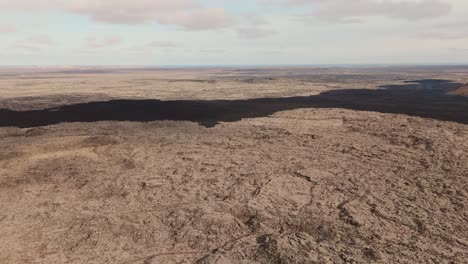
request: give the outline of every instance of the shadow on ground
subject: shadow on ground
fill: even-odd
[[[318,95],[298,97],[250,99],[244,100],[183,100],[171,101],[149,100],[116,100],[75,104],[41,110],[23,111],[14,111],[6,109],[0,109],[0,127],[12,126],[25,128],[49,125],[67,122],[126,121],[137,121],[141,122],[163,120],[190,121],[197,122],[206,127],[212,127],[221,122],[231,122],[243,119],[268,116],[276,112],[301,108],[337,108],[388,113],[395,113],[434,119],[468,124],[468,97],[458,96],[445,94],[463,85],[444,80],[418,80],[399,85],[384,86],[377,90],[361,89],[348,89],[328,91]]]

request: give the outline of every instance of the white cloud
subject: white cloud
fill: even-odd
[[[415,37],[430,39],[437,39],[441,40],[454,39],[461,39],[468,38],[468,20],[463,20],[465,21],[461,21],[446,23],[442,23],[434,25],[430,28],[416,34]]]
[[[359,22],[360,18],[372,16],[379,16],[398,19],[413,20],[429,19],[446,15],[451,11],[451,5],[445,1],[441,0],[351,0],[283,0],[279,2],[287,6],[304,6],[310,8],[309,11],[304,12],[303,15],[321,20],[332,22]],[[278,0],[271,0],[274,2],[278,2]]]
[[[244,38],[254,39],[257,38],[262,38],[270,36],[276,34],[276,31],[271,29],[266,29],[255,27],[247,27],[243,28],[238,28],[237,31],[239,37]]]
[[[0,24],[0,33],[14,33],[18,31],[20,30],[16,27],[17,26],[6,24]]]
[[[123,43],[123,39],[121,37],[117,36],[105,36],[103,37],[90,37],[86,39],[84,47],[88,49],[92,49],[107,48],[118,45],[122,43]]]
[[[213,48],[215,49],[201,49],[200,52],[205,53],[214,53],[212,54],[220,53],[224,53],[227,51],[223,49],[219,49]]]
[[[221,28],[231,26],[234,22],[232,15],[222,8],[206,8],[192,1],[186,0],[78,0],[69,0],[65,1],[55,0],[37,0],[33,1],[27,0],[0,0],[0,10],[13,9],[27,11],[52,10],[60,10],[89,17],[91,19],[96,21],[114,24],[136,24],[156,22],[162,24],[173,25],[181,27],[188,30],[200,30]]]
[[[232,16],[227,12],[223,9],[219,8],[211,8],[209,9],[201,9],[189,12],[179,12],[172,15],[167,15],[160,18],[158,22],[162,24],[171,24],[180,26],[188,30],[201,30],[223,28],[231,26],[234,24],[234,20]]]
[[[166,48],[175,48],[179,46],[175,43],[171,41],[152,41],[145,46],[149,47]]]
[[[18,40],[10,47],[12,48],[17,49],[28,50],[26,51],[36,52],[40,51],[44,48],[50,46],[52,46],[56,44],[55,42],[50,36],[46,35],[35,35],[37,36],[33,36],[26,38]]]

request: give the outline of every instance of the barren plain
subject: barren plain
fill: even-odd
[[[168,69],[158,68],[0,68],[0,263],[219,263],[468,263],[468,99],[467,95],[468,67],[289,67]]]

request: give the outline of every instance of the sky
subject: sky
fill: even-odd
[[[284,65],[351,64],[468,64],[468,1],[464,0],[0,0],[0,65]]]

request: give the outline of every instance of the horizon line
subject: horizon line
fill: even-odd
[[[364,67],[368,66],[389,67],[407,66],[420,67],[454,66],[468,66],[468,62],[466,63],[330,63],[308,64],[163,64],[159,65],[155,64],[142,65],[122,64],[79,64],[61,65],[47,64],[43,65],[39,64],[21,65],[0,65],[0,68],[54,68],[93,67],[99,67],[103,68],[107,67],[122,68],[181,68],[185,67],[192,68],[220,68],[243,67]]]

